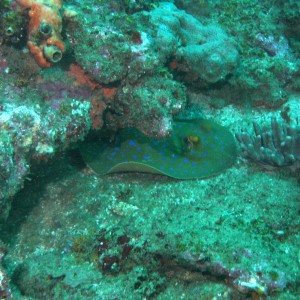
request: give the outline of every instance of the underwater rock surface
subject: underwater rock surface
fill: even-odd
[[[203,299],[216,297],[221,294],[224,299],[248,299],[251,294],[272,295],[272,299],[289,299],[296,300],[297,286],[299,278],[299,224],[298,211],[300,188],[295,180],[285,175],[275,176],[271,173],[244,166],[229,169],[220,175],[203,180],[171,180],[164,176],[137,173],[109,175],[99,178],[70,165],[68,157],[55,160],[50,169],[36,172],[36,177],[18,194],[13,204],[12,213],[1,233],[2,239],[9,245],[3,263],[17,299],[36,298],[63,299],[71,294],[79,299],[108,299],[117,298],[134,300],[151,299],[178,299],[183,292],[188,299],[192,299],[196,291]],[[73,160],[79,160],[77,155]]]

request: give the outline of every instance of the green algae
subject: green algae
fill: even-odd
[[[232,135],[227,128],[219,125],[212,121],[201,119],[202,120],[182,121],[174,121],[173,132],[169,137],[162,139],[157,139],[146,136],[136,129],[130,128],[120,130],[116,136],[115,141],[111,143],[107,143],[103,141],[97,142],[83,143],[80,148],[83,158],[89,167],[98,175],[102,175],[119,172],[140,172],[160,174],[179,179],[203,178],[215,175],[223,171],[234,163],[236,156],[236,147],[234,139]]]

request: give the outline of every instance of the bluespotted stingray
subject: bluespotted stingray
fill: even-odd
[[[182,121],[174,121],[173,130],[172,134],[168,137],[163,139],[157,139],[146,136],[136,129],[132,128],[123,129],[118,132],[115,137],[114,142],[109,143],[102,141],[83,143],[80,148],[81,153],[87,165],[98,175],[102,175],[119,172],[142,172],[160,174],[179,179],[205,178],[219,173],[232,165],[236,158],[236,147],[234,138],[227,128],[219,125],[212,121],[201,119],[202,120]]]

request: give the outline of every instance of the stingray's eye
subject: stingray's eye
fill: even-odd
[[[195,146],[199,144],[200,140],[198,136],[188,136],[184,139],[185,147],[186,145],[186,150],[192,150]]]
[[[52,32],[52,26],[50,24],[46,23],[42,23],[40,26],[40,33],[43,37],[47,38],[51,36]]]
[[[187,138],[190,143],[194,144],[194,145],[199,143],[199,137],[197,136],[188,136]]]

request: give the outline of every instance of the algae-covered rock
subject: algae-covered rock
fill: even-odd
[[[220,26],[212,25],[204,25],[196,18],[182,10],[177,9],[175,5],[164,1],[161,5],[150,13],[151,18],[151,22],[157,26],[157,30],[156,43],[158,48],[167,55],[174,56],[174,60],[181,65],[180,68],[184,70],[186,82],[203,81],[206,83],[215,83],[221,80],[225,80],[227,75],[232,74],[237,66],[239,61],[239,55],[236,42],[223,31]]]

